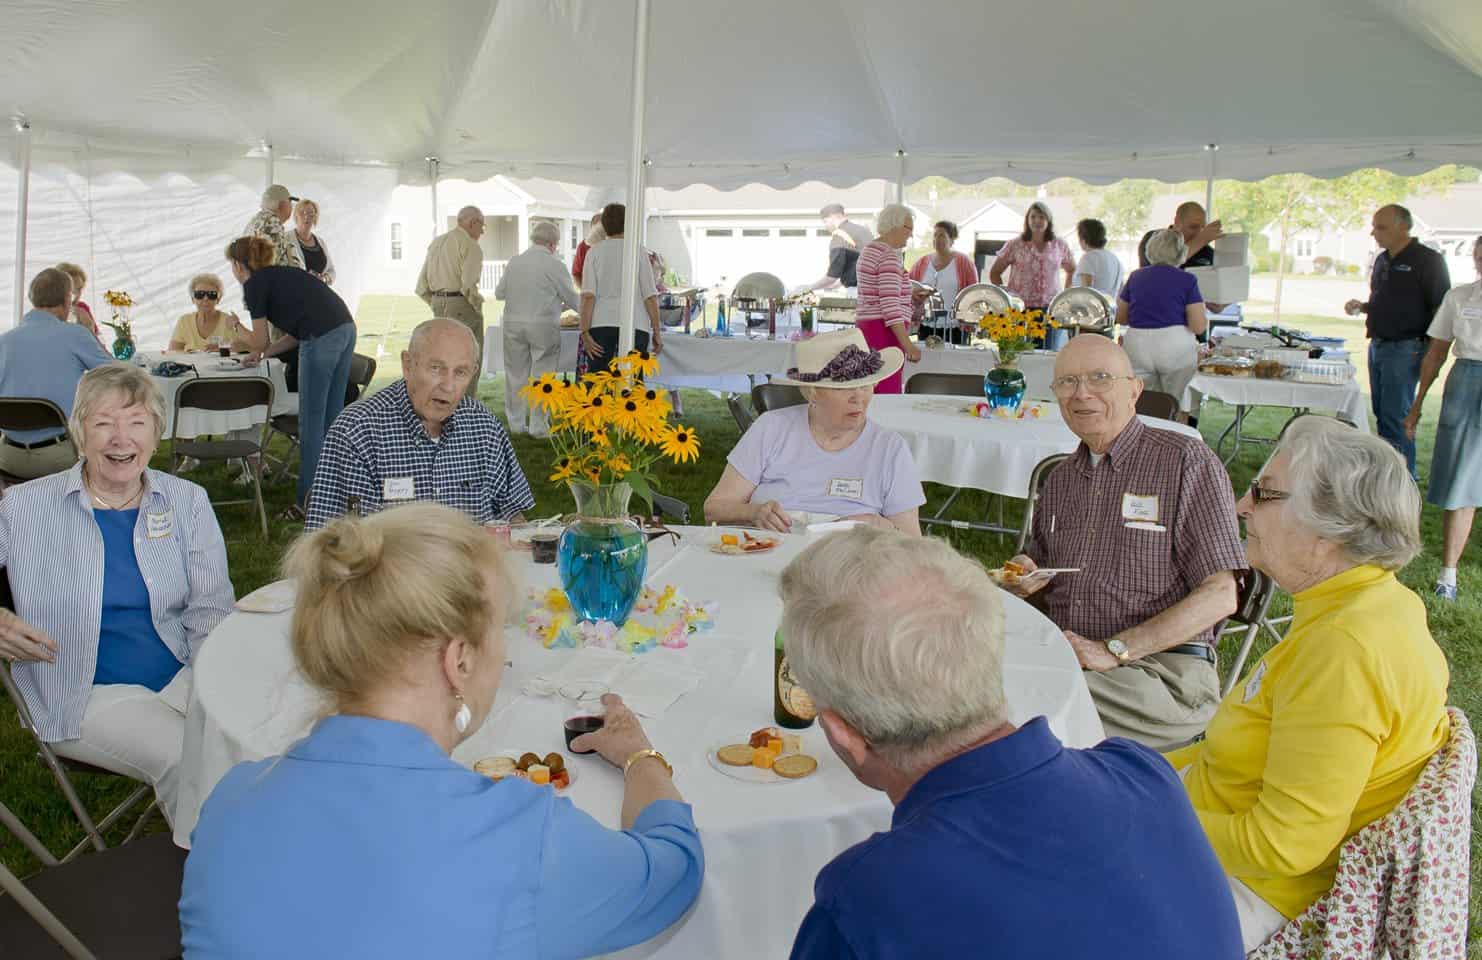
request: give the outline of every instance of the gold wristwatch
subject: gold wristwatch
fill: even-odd
[[[635,751],[627,757],[623,766],[624,777],[633,764],[641,760],[652,757],[658,760],[665,768],[672,779],[674,769],[661,752],[651,748]]]
[[[1120,664],[1124,665],[1131,662],[1130,651],[1126,644],[1119,638],[1115,636],[1105,641],[1106,650],[1116,657]]]

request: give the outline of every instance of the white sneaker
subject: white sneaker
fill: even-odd
[[[189,472],[194,470],[200,466],[200,462],[196,458],[187,456],[183,458],[176,472],[181,473]]]

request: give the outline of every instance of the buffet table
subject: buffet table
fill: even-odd
[[[1210,397],[1235,407],[1235,419],[1221,434],[1215,445],[1217,455],[1221,454],[1227,439],[1232,440],[1230,453],[1221,457],[1227,467],[1237,455],[1242,443],[1272,443],[1272,438],[1256,437],[1244,433],[1245,420],[1252,408],[1260,406],[1279,407],[1293,410],[1295,415],[1314,409],[1332,412],[1366,432],[1370,430],[1367,401],[1355,379],[1341,385],[1306,383],[1285,379],[1265,379],[1253,377],[1236,377],[1199,373],[1191,381],[1183,398],[1183,408],[1197,412],[1204,398]]]
[[[677,548],[664,539],[653,541],[648,583],[675,586],[695,602],[720,601],[713,630],[692,635],[687,649],[658,648],[635,658],[634,668],[688,667],[699,674],[699,686],[644,724],[654,743],[673,762],[677,786],[694,806],[708,867],[699,903],[679,924],[654,941],[624,952],[623,956],[704,957],[785,956],[811,899],[817,870],[842,850],[889,826],[891,807],[885,796],[859,784],[832,752],[817,724],[802,732],[805,750],[819,761],[819,771],[804,780],[746,784],[716,771],[706,759],[709,748],[744,740],[753,729],[772,724],[773,634],[781,615],[776,581],[782,568],[814,538],[806,534],[787,536],[779,548],[760,555],[724,556],[710,552],[711,530],[683,526]],[[197,655],[186,728],[174,838],[185,846],[207,794],[234,763],[275,755],[304,735],[324,708],[293,667],[288,636],[291,613],[255,614],[237,611],[216,629]],[[1006,623],[1005,681],[1011,718],[1018,723],[1045,714],[1055,732],[1071,747],[1093,746],[1104,735],[1077,662],[1059,630],[1029,605],[1005,593]],[[522,692],[528,681],[585,651],[550,650],[511,627],[507,654],[511,660],[489,719],[453,756],[465,765],[497,753],[564,750],[560,724],[567,712],[553,699]],[[623,776],[598,758],[568,755],[575,777],[567,795],[608,827],[618,825]],[[531,564],[528,552],[513,555],[528,588],[555,585],[555,567]]]
[[[177,377],[150,376],[163,397],[165,412],[164,436],[168,438],[174,428],[176,395],[181,384],[195,378],[266,377],[272,382],[274,389],[271,416],[298,413],[298,393],[289,393],[285,379],[285,368],[281,361],[269,359],[252,368],[235,367],[215,354],[168,352],[138,354],[151,371],[160,361],[174,361],[194,368]],[[262,406],[231,411],[209,411],[192,409],[183,411],[179,435],[188,438],[210,435],[222,435],[231,431],[260,425],[269,417],[269,411]]]

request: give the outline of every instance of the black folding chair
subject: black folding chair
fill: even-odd
[[[1222,686],[1222,695],[1228,694],[1238,681],[1245,662],[1262,627],[1265,626],[1278,641],[1282,639],[1266,616],[1276,590],[1275,582],[1268,575],[1253,568],[1236,572],[1237,586],[1237,609],[1224,621],[1216,636],[1244,632],[1243,639]]]
[[[755,419],[755,414],[747,408],[737,395],[731,394],[726,397],[726,404],[741,433],[746,432]]]
[[[807,403],[799,387],[790,384],[762,383],[754,385],[751,392],[752,405],[758,414],[795,405]]]
[[[690,508],[688,503],[680,499],[653,492],[652,497],[652,508],[656,518],[668,518],[679,524],[688,524],[690,517]]]
[[[65,432],[67,428],[67,417],[55,403],[43,398],[0,398],[0,433],[59,428]],[[0,471],[0,479],[7,484],[21,483],[30,478],[20,477]],[[70,439],[64,439],[60,442],[70,446]],[[74,448],[74,463],[77,455]]]
[[[1168,420],[1175,420],[1180,410],[1178,399],[1170,394],[1145,389],[1138,399],[1136,405],[1136,414]]]
[[[920,372],[911,376],[906,383],[905,392],[911,394],[982,397],[983,389],[983,378],[975,375],[935,372]]]
[[[262,494],[262,456],[267,444],[269,417],[264,418],[259,439],[196,439],[180,437],[181,413],[187,410],[218,412],[246,410],[261,406],[270,412],[274,395],[273,383],[266,377],[195,378],[180,385],[175,398],[175,412],[171,440],[170,472],[176,472],[182,459],[188,456],[202,462],[242,460],[252,479],[254,499],[213,501],[218,506],[256,503],[264,538],[269,534]]]
[[[275,465],[277,480],[297,476],[289,467],[294,454],[300,447],[299,417],[296,413],[271,416],[268,422],[271,433],[285,437],[289,444],[289,451],[281,458],[267,457]],[[377,368],[377,360],[373,357],[356,353],[352,357],[345,399],[346,406],[362,398],[374,378]]]
[[[1040,461],[1031,473],[1022,524],[1016,545],[1016,553],[1022,553],[1033,528],[1033,516],[1044,484],[1055,467],[1069,458],[1071,454],[1054,454]]]

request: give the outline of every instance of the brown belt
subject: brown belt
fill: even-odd
[[[67,433],[62,433],[51,438],[45,439],[32,443],[28,443],[15,440],[8,436],[3,438],[3,442],[7,445],[22,449],[29,450],[44,448],[61,443],[69,438]]]

